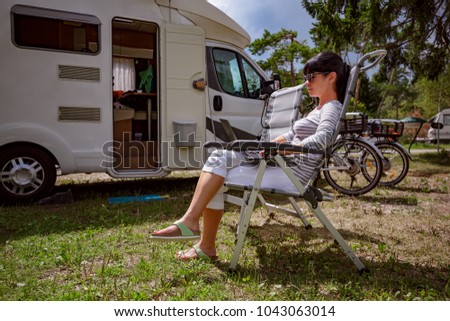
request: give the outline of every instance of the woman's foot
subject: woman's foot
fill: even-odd
[[[182,221],[176,221],[174,224],[168,227],[161,230],[156,230],[151,234],[151,238],[157,240],[173,241],[194,240],[200,239],[200,232],[198,227],[194,229],[190,227]]]
[[[217,261],[218,259],[215,248],[213,249],[203,250],[201,249],[199,244],[196,244],[191,248],[187,250],[177,252],[176,257],[178,259],[183,261],[187,261],[192,260],[201,259],[209,261]]]

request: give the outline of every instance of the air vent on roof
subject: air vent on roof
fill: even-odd
[[[100,81],[100,69],[98,68],[86,67],[59,65],[59,78],[62,79],[80,80],[95,81]]]
[[[73,121],[94,122],[100,122],[100,108],[73,107],[59,107],[59,113],[58,117],[59,121]]]

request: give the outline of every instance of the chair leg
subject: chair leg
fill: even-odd
[[[306,201],[307,205],[315,215],[326,229],[331,233],[333,237],[356,266],[359,272],[363,272],[367,270],[363,263],[359,259],[353,252],[348,245],[341,235],[332,224],[325,215],[320,207],[318,205],[315,209],[310,202]],[[282,168],[284,168],[285,172],[291,181],[296,187],[299,192],[304,195],[306,190],[304,186],[297,180],[293,172],[290,168],[287,168],[286,164],[280,155],[276,155],[275,158]]]
[[[302,221],[304,225],[307,230],[312,228],[312,226],[306,218],[302,211],[293,197],[289,197],[289,202],[290,200],[291,204]]]
[[[320,207],[314,208],[307,202],[308,205],[325,228],[331,233],[333,237],[356,266],[359,272],[363,272],[366,271],[366,267],[354,253],[341,235],[325,215]]]
[[[238,232],[236,245],[230,265],[229,269],[232,270],[236,269],[237,263],[244,244],[245,238],[251,217],[254,209],[261,184],[262,180],[266,167],[266,162],[261,160],[258,170],[252,191],[251,192],[243,201],[243,208],[241,208],[241,213],[243,213],[238,226]]]
[[[275,214],[275,212],[278,212],[286,214],[292,216],[296,218],[300,217],[306,229],[311,229],[312,225],[308,222],[302,211],[299,207],[292,196],[288,198],[294,210],[276,205],[274,204],[268,203],[260,193],[258,196],[259,201],[263,204],[263,205],[271,218],[274,218]]]
[[[251,201],[252,195],[251,193],[248,197],[248,204],[244,205],[242,213],[243,213],[240,221],[238,227],[236,237],[237,235],[237,239],[235,247],[229,269],[232,270],[236,269],[237,263],[244,244],[245,239],[248,228],[253,211],[255,203]]]
[[[269,217],[273,218],[274,214],[271,210],[273,209],[270,205],[265,199],[262,194],[258,194],[258,199],[264,207],[269,215]]]
[[[246,207],[247,208],[246,204],[248,204],[250,193],[249,191],[244,191],[242,198],[240,198],[240,204],[239,204],[241,207],[239,219],[235,235],[235,239],[237,243],[237,241],[239,234],[240,229],[243,223],[242,224],[244,217]]]

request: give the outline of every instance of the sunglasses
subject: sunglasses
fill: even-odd
[[[312,82],[312,81],[316,75],[321,74],[326,75],[330,73],[331,72],[313,72],[315,73],[311,73],[303,75],[305,82],[308,81],[308,82]]]

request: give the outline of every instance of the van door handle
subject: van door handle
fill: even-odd
[[[213,101],[213,106],[214,110],[219,112],[222,111],[223,107],[222,97],[220,96],[214,96]]]

